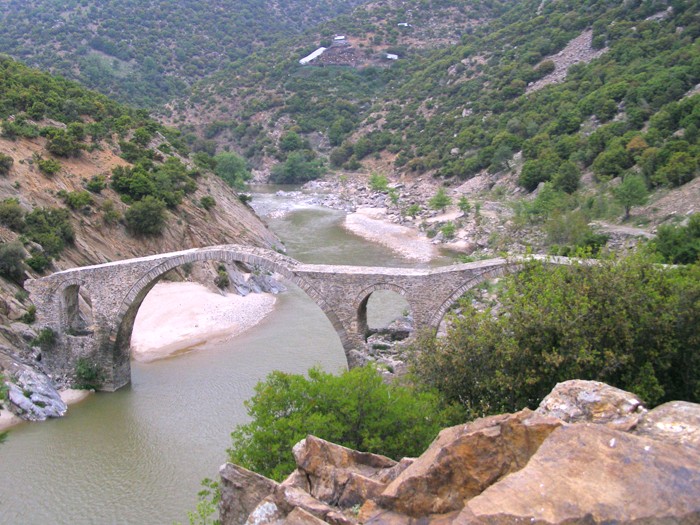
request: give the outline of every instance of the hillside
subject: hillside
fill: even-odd
[[[184,92],[185,88],[193,82],[284,37],[299,33],[303,29],[346,12],[360,2],[356,1],[307,1],[289,0],[257,2],[248,0],[166,1],[162,0],[98,1],[80,1],[13,0],[0,4],[0,50],[33,66],[61,74],[123,101],[147,107],[152,107]]]
[[[463,197],[464,209],[491,208],[502,228],[499,242],[492,242],[494,230],[479,233],[479,245],[489,240],[491,252],[502,250],[512,240],[541,249],[563,244],[566,250],[601,245],[588,223],[621,221],[630,212],[616,188],[626,176],[640,175],[653,203],[668,191],[685,204],[671,215],[636,213],[637,227],[682,220],[698,208],[698,197],[688,184],[698,173],[700,151],[698,146],[700,61],[698,4],[692,1],[628,3],[596,1],[586,3],[525,1],[506,5],[475,3],[470,6],[471,20],[457,19],[447,5],[423,11],[404,3],[405,11],[392,12],[392,4],[373,3],[323,26],[344,37],[360,59],[346,65],[302,66],[297,62],[319,43],[310,32],[304,48],[301,40],[250,58],[198,84],[190,100],[173,103],[171,122],[185,127],[185,137],[195,149],[209,152],[228,144],[248,157],[259,180],[306,180],[324,171],[314,168],[323,160],[332,180],[366,179],[375,171],[402,185],[393,198],[385,192],[384,202],[399,223],[417,214],[416,227],[435,217],[428,201],[437,186],[445,183],[453,206]],[[467,230],[480,227],[468,213],[453,207],[454,215],[422,229],[434,235],[447,225],[449,236],[474,237]],[[404,191],[419,180],[432,181],[432,190]],[[579,225],[563,232],[550,231],[561,222]],[[398,60],[381,60],[382,53],[397,53]],[[437,25],[433,13],[445,15]],[[420,31],[432,23],[435,31]]]
[[[176,132],[155,122],[144,113],[113,102],[72,82],[31,69],[7,58],[0,61],[0,242],[0,296],[0,343],[23,349],[17,334],[32,332],[14,322],[20,319],[31,320],[31,309],[21,285],[24,279],[71,267],[208,245],[238,243],[269,247],[280,243],[228,184],[208,170],[194,166]],[[211,287],[216,271],[212,275],[202,274]]]

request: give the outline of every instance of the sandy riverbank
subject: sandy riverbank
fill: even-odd
[[[427,262],[438,256],[438,250],[431,242],[414,229],[386,221],[386,208],[360,208],[356,212],[347,215],[344,224],[345,228],[353,233],[371,241],[379,243],[404,256],[420,262]]]
[[[61,398],[68,406],[76,404],[87,398],[92,392],[86,390],[66,389],[59,392]],[[0,433],[25,421],[7,410],[0,410]]]
[[[257,324],[273,310],[276,299],[272,294],[250,294],[246,297],[230,294],[224,296],[211,291],[201,284],[187,282],[183,283],[160,283],[151,290],[140,307],[134,326],[131,343],[132,357],[137,361],[148,362],[191,350],[206,343],[230,339]]]

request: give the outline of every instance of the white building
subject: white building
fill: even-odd
[[[309,63],[321,55],[325,52],[327,48],[323,47],[321,47],[316,50],[307,56],[299,60],[300,65],[305,65]]]

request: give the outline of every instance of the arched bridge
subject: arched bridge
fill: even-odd
[[[392,290],[403,296],[410,305],[415,328],[437,328],[447,310],[463,293],[483,281],[518,269],[522,263],[496,259],[429,269],[388,268],[305,264],[271,250],[238,245],[213,246],[71,269],[25,283],[37,311],[38,327],[52,329],[56,335],[56,344],[51,350],[43,353],[42,361],[52,373],[71,373],[80,357],[90,358],[103,372],[105,390],[116,390],[130,382],[130,340],[136,314],[146,295],[167,271],[187,263],[212,260],[227,263],[245,263],[252,268],[276,273],[300,287],[326,314],[339,336],[352,367],[351,350],[363,348],[367,328],[366,306],[369,297],[374,291],[384,289]],[[79,301],[85,301],[92,308],[92,319],[86,323],[79,313]]]

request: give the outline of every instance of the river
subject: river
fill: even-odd
[[[158,524],[187,523],[186,511],[194,509],[201,478],[217,476],[217,468],[225,461],[230,432],[234,426],[247,420],[243,402],[252,395],[254,385],[273,370],[301,373],[314,365],[333,372],[346,368],[345,356],[335,331],[320,309],[298,289],[291,285],[288,292],[279,296],[274,312],[252,329],[226,344],[216,345],[191,353],[147,364],[132,362],[132,384],[114,393],[98,393],[70,409],[67,417],[36,424],[24,424],[14,429],[0,449],[0,524]],[[289,255],[307,263],[415,266],[413,262],[343,230],[343,212],[300,205],[272,193],[257,193],[254,197],[255,208],[286,244]],[[403,310],[403,299],[376,292],[368,308],[370,326],[380,326],[393,319]],[[291,209],[290,214],[279,215],[281,209]],[[445,264],[444,258],[431,264]]]

